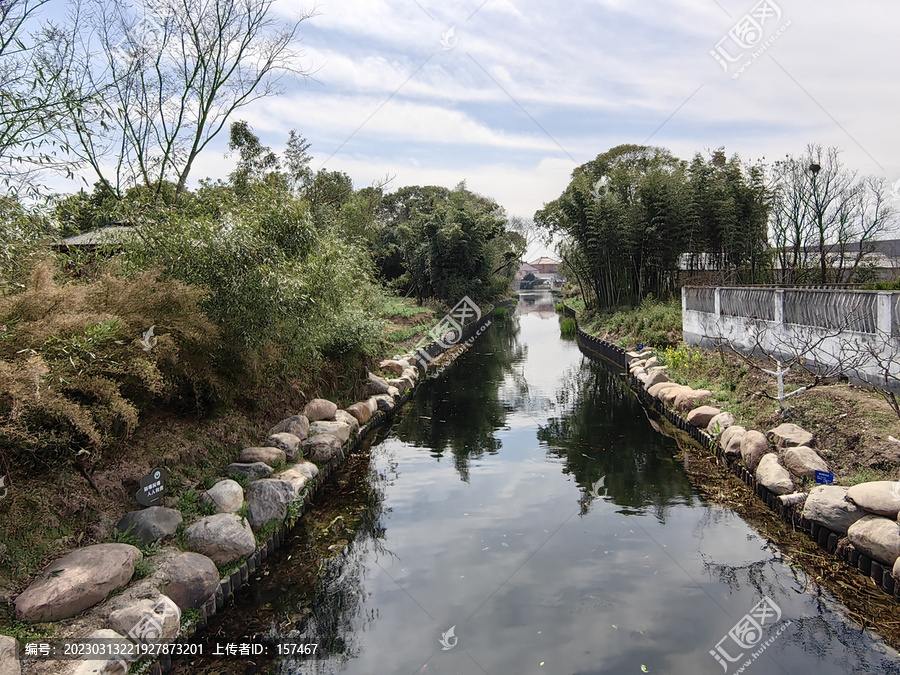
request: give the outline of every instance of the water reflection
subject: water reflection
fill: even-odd
[[[285,560],[254,588],[255,613],[244,616],[247,623],[284,636],[294,629],[328,644],[327,660],[272,660],[245,671],[302,674],[441,673],[718,674],[725,672],[710,653],[764,596],[775,602],[790,625],[748,669],[749,673],[900,673],[895,654],[872,635],[853,627],[828,595],[807,593],[808,579],[783,561],[780,552],[731,511],[704,502],[691,490],[673,440],[655,433],[638,403],[616,378],[583,357],[574,343],[560,341],[557,321],[522,308],[541,304],[522,302],[504,326],[496,325],[440,379],[424,383],[383,441],[374,446],[370,472],[364,478],[367,520],[342,554],[306,579]],[[452,626],[458,643],[446,650],[439,640]],[[208,669],[193,663],[191,672],[246,672]],[[233,635],[250,630],[238,624],[229,629]]]

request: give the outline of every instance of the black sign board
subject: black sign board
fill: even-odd
[[[135,495],[139,504],[144,507],[154,506],[160,503],[165,495],[167,474],[164,468],[158,468],[145,475],[140,480],[140,488]]]

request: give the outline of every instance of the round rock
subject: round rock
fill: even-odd
[[[74,551],[50,564],[39,579],[33,582],[15,601],[17,618],[26,621],[55,621],[72,617],[100,602],[116,589],[125,586],[132,577],[135,564],[143,558],[140,549],[124,544],[97,544]]]
[[[185,531],[185,538],[189,547],[194,551],[207,556],[218,565],[224,565],[248,556],[255,551],[256,545],[253,532],[247,520],[235,514],[222,513],[204,517],[187,527]]]
[[[215,592],[220,580],[219,572],[213,560],[202,554],[191,552],[179,552],[170,559],[164,566],[159,575],[160,591],[170,598],[182,610],[194,609],[200,607]]]
[[[707,433],[716,433],[716,429],[721,434],[727,429],[735,424],[735,419],[732,413],[726,411],[718,414],[711,418],[707,425],[706,429]]]
[[[337,410],[337,406],[332,402],[325,399],[317,398],[310,401],[304,408],[303,415],[311,421],[328,420],[332,418]]]
[[[764,486],[771,492],[777,495],[784,495],[794,492],[794,485],[790,474],[785,467],[781,465],[777,454],[773,452],[764,455],[760,460],[755,473],[757,481]]]
[[[769,442],[763,434],[755,430],[748,430],[743,436],[741,440],[741,456],[744,463],[751,471],[756,471],[760,461],[765,455],[771,452],[771,448]]]
[[[0,673],[4,673],[10,675],[21,675],[21,663],[18,658],[18,643],[14,638],[3,635],[0,635]]]
[[[882,516],[896,519],[900,510],[900,482],[884,481],[876,481],[856,485],[849,488],[848,495],[850,500],[865,511]]]
[[[302,440],[306,438],[310,423],[306,416],[302,415],[294,415],[280,422],[267,432],[269,436],[280,433],[289,433],[294,435]]]
[[[147,642],[151,640],[164,639],[170,640],[176,638],[180,632],[181,610],[175,602],[165,595],[160,595],[154,599],[146,598],[136,599],[123,608],[111,612],[108,619],[108,627],[122,635],[127,635],[139,642]]]
[[[900,555],[900,524],[895,520],[873,515],[869,515],[862,518],[848,528],[847,536],[855,547],[879,562],[892,567]]]
[[[824,461],[815,451],[808,447],[804,446],[799,446],[786,449],[783,456],[784,465],[792,473],[797,476],[809,478],[814,478],[816,470],[826,472],[829,470],[827,465]]]
[[[365,403],[358,402],[353,404],[346,409],[347,413],[356,419],[359,425],[364,425],[372,418],[372,412]]]
[[[767,435],[778,448],[805,446],[811,446],[813,442],[813,435],[797,425],[790,423],[785,423],[769,431]]]
[[[849,527],[862,518],[869,514],[858,507],[847,499],[848,488],[834,485],[820,485],[811,490],[805,502],[802,515],[808,520],[820,523],[832,531],[842,535],[846,534]]]
[[[178,510],[157,506],[153,506],[145,509],[130,512],[120,519],[116,526],[117,530],[124,533],[130,529],[129,535],[137,538],[145,545],[174,536],[183,519],[181,514]]]
[[[299,456],[300,444],[303,439],[293,434],[284,432],[270,435],[265,442],[265,447],[274,447],[283,450],[287,461],[296,461]]]
[[[284,451],[279,448],[271,447],[249,447],[242,450],[238,458],[238,463],[250,463],[261,462],[270,466],[277,463],[284,463],[286,460],[286,455]]]
[[[286,518],[288,507],[295,498],[295,489],[291,482],[272,478],[255,481],[248,486],[247,493],[247,499],[249,506],[248,519],[252,529],[257,530],[267,523],[273,520],[280,522]]]
[[[336,455],[341,452],[343,443],[337,438],[328,434],[322,434],[307,439],[302,444],[304,455],[314,462],[323,463],[330,461]]]
[[[690,411],[687,416],[688,423],[695,427],[702,428],[707,427],[712,419],[721,413],[721,409],[710,406],[701,406]]]
[[[344,442],[349,440],[351,429],[350,425],[346,423],[337,421],[319,421],[311,424],[310,428],[309,439],[322,434],[327,434],[335,437]]]
[[[262,462],[255,462],[251,463],[233,463],[228,466],[227,472],[230,476],[239,474],[247,476],[251,481],[256,480],[270,476],[273,472],[273,468]]]
[[[213,502],[219,512],[230,513],[237,513],[241,509],[244,499],[243,489],[240,484],[233,480],[227,479],[218,482],[201,496],[201,502]]]

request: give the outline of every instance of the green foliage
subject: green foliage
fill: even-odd
[[[659,353],[658,358],[661,365],[668,367],[668,372],[678,377],[693,377],[702,365],[703,357],[702,350],[698,348],[694,348],[684,345],[677,347],[668,347]]]
[[[77,283],[67,279],[48,258],[36,261],[20,291],[0,299],[0,454],[8,453],[24,469],[48,468],[77,457],[84,459],[98,455],[136,428],[142,408],[168,402],[178,409],[204,406],[221,388],[217,367],[217,331],[198,308],[200,293],[177,282],[163,282],[151,270],[126,278],[106,273],[92,281]],[[153,348],[145,349],[141,340],[151,325],[155,330]]]
[[[680,301],[658,302],[650,295],[636,309],[622,310],[601,319],[602,329],[608,333],[625,339],[630,343],[658,347],[674,346],[680,343],[682,322]]]
[[[577,327],[574,319],[570,318],[566,318],[560,323],[560,327],[561,335],[566,338],[574,338],[577,333]]]
[[[46,216],[39,211],[27,208],[18,201],[10,197],[0,197],[0,293],[15,292],[27,278],[36,258],[50,241],[53,230],[52,224]]]
[[[451,191],[440,187],[407,186],[383,198],[379,211],[382,227],[377,246],[377,261],[384,277],[393,281],[396,287],[415,294],[420,301],[433,296],[451,306],[467,295],[475,301],[490,300],[501,296],[509,286],[514,275],[517,256],[512,239],[507,234],[502,209],[493,201],[469,191],[463,183]]]
[[[690,165],[663,148],[621,144],[575,170],[572,181],[560,197],[535,214],[535,223],[564,241],[559,249],[566,268],[576,277],[589,307],[604,308],[636,304],[649,294],[665,298],[678,289],[679,268],[684,259],[697,261],[707,259],[734,280],[760,281],[765,264],[767,204],[761,168],[742,168],[737,157],[727,162],[720,150],[707,162],[698,155]]]

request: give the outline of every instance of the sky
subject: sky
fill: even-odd
[[[847,167],[894,182],[900,208],[900,133],[897,128],[900,5],[894,0],[873,0],[857,4],[803,0],[587,0],[555,3],[532,0],[325,0],[302,7],[294,0],[275,0],[274,10],[287,19],[311,13],[300,25],[299,65],[309,76],[283,79],[281,96],[259,100],[237,112],[272,149],[281,150],[292,128],[312,142],[313,168],[346,171],[358,189],[386,176],[393,177],[390,190],[416,183],[452,187],[464,179],[469,189],[496,199],[510,215],[529,217],[563,191],[575,167],[622,143],[660,145],[685,159],[723,147],[728,155],[771,162],[787,154],[799,154],[809,142],[840,147]],[[226,177],[235,160],[225,157],[227,132],[197,160],[192,177]]]

